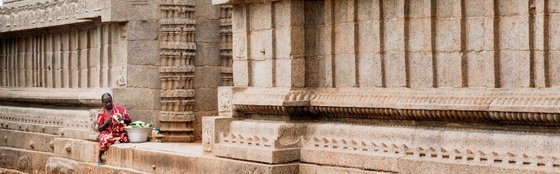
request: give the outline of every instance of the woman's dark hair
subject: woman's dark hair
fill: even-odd
[[[112,98],[111,94],[109,93],[105,93],[101,96],[101,100],[103,103],[103,99],[107,97],[107,96],[111,98]]]

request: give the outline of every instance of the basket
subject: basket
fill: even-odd
[[[133,143],[146,142],[147,140],[148,135],[152,134],[151,133],[152,128],[125,128],[126,132],[127,130],[129,140]]]

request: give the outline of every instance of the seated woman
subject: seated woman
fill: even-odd
[[[111,145],[115,143],[125,143],[129,142],[128,136],[126,130],[123,128],[131,123],[131,116],[127,113],[125,108],[119,105],[113,104],[112,100],[112,96],[108,93],[104,93],[101,98],[104,105],[100,110],[97,115],[97,120],[99,135],[99,145],[98,164],[103,164],[104,162],[102,156],[108,148]]]

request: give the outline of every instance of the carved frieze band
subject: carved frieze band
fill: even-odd
[[[559,137],[554,135],[530,134],[514,134],[498,131],[488,131],[484,132],[453,130],[437,130],[410,128],[394,128],[354,125],[332,124],[308,124],[306,133],[303,137],[301,161],[313,163],[389,171],[397,171],[397,168],[391,168],[391,165],[382,166],[376,165],[368,165],[361,160],[340,162],[336,160],[325,160],[320,158],[321,154],[330,153],[345,154],[354,159],[364,159],[362,157],[384,157],[418,159],[439,162],[461,163],[471,165],[502,165],[506,167],[529,167],[533,169],[547,169],[560,170],[560,160],[556,151],[558,144],[553,142],[558,141]]]
[[[3,128],[9,128],[9,126],[19,126],[20,129],[27,125],[40,125],[44,128],[47,127],[70,128],[88,130],[93,130],[93,125],[95,118],[93,113],[97,113],[95,111],[85,110],[61,110],[47,109],[33,108],[33,109],[18,107],[0,106],[0,123],[2,123]],[[37,132],[44,132],[44,130],[37,130]],[[33,131],[31,130],[23,130],[26,131]],[[27,126],[28,129],[32,127]]]
[[[69,24],[86,21],[89,18],[100,17],[104,10],[108,10],[110,7],[110,0],[45,0],[34,3],[22,3],[22,5],[14,6],[8,5],[0,8],[0,32],[14,31],[21,30]]]
[[[234,94],[233,103],[235,110],[241,113],[246,113],[270,115],[289,115],[302,112],[316,114],[327,117],[386,119],[429,120],[441,120],[479,122],[496,122],[522,124],[560,125],[560,95],[552,90],[533,90],[529,89],[509,90],[461,89],[428,89],[424,90],[406,89],[317,89],[311,90],[297,89],[293,90],[283,89],[263,89],[251,88]]]

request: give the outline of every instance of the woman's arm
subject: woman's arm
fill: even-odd
[[[100,132],[105,131],[112,121],[112,118],[108,118],[105,122],[105,123],[98,127],[98,131]]]

